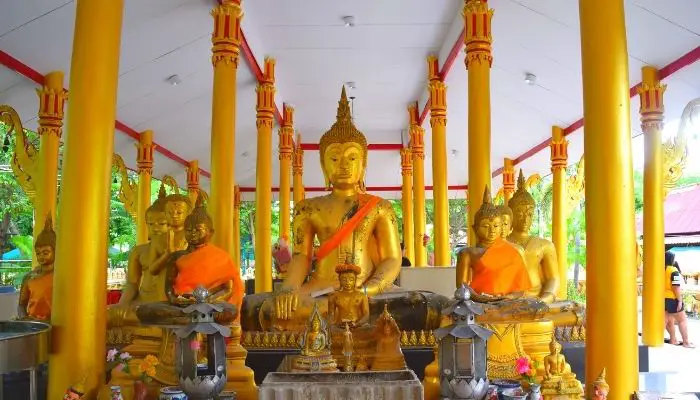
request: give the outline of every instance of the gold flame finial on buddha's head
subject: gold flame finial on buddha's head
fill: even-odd
[[[531,194],[527,191],[525,183],[525,178],[522,169],[520,169],[517,185],[517,189],[510,200],[508,201],[508,205],[513,211],[516,207],[524,205],[534,207],[535,205],[535,201]]]
[[[320,139],[319,146],[321,162],[323,163],[325,151],[329,145],[336,143],[347,143],[349,142],[358,144],[362,148],[363,162],[363,167],[366,167],[367,159],[367,142],[363,133],[356,128],[353,122],[350,107],[344,86],[343,86],[337,112],[336,122],[331,127]]]
[[[37,237],[34,247],[37,248],[41,247],[48,246],[55,249],[56,243],[56,234],[53,228],[53,224],[51,215],[47,214],[45,221],[44,227]]]
[[[477,226],[479,221],[485,218],[489,218],[500,217],[501,214],[498,208],[493,204],[489,186],[487,184],[484,191],[483,202],[481,206],[477,211],[474,217],[474,226]]]
[[[606,380],[606,370],[604,367],[601,373],[598,378],[594,381],[593,386],[597,388],[602,389],[608,390],[609,389],[609,385]]]
[[[208,213],[205,204],[203,195],[200,193],[197,198],[195,206],[191,213],[187,217],[185,221],[185,225],[188,226],[200,224],[206,224],[213,232],[213,221],[211,217]]]
[[[165,185],[162,181],[158,193],[157,199],[153,203],[147,210],[147,212],[154,211],[161,212],[165,212],[165,207],[167,195],[165,188]]]

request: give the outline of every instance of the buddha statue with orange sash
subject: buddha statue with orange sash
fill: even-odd
[[[50,321],[51,315],[52,301],[53,274],[55,255],[56,235],[53,229],[51,217],[47,216],[44,227],[38,236],[34,245],[38,266],[24,277],[21,288],[18,305],[18,319],[23,320],[31,320]]]
[[[463,249],[458,256],[457,269],[457,285],[467,284],[478,293],[494,296],[503,296],[528,291],[531,286],[522,249],[508,242],[502,238],[502,217],[501,210],[492,204],[489,188],[486,187],[482,206],[475,215],[473,228],[478,239],[477,246]]]
[[[295,205],[292,233],[293,252],[282,287],[277,293],[246,296],[242,320],[244,330],[266,330],[273,329],[302,331],[317,299],[341,286],[335,269],[342,254],[351,253],[354,264],[359,267],[355,286],[371,297],[394,289],[393,283],[401,270],[401,250],[396,216],[390,203],[378,197],[365,193],[365,174],[367,163],[367,142],[365,137],[355,126],[352,120],[348,99],[343,87],[338,107],[336,123],[320,138],[320,160],[329,194],[304,200]],[[315,270],[311,271],[312,253],[315,239],[321,244],[316,254]],[[318,303],[321,314],[327,315],[327,302],[325,297]]]

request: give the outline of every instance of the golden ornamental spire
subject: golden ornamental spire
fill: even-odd
[[[49,246],[55,249],[56,243],[56,234],[53,228],[53,224],[51,215],[47,214],[45,221],[44,227],[37,237],[35,244],[35,248]]]
[[[341,96],[338,107],[336,121],[339,122],[343,121],[348,122],[352,122],[350,105],[347,98],[345,86],[342,86]]]
[[[474,226],[478,226],[478,222],[485,218],[493,218],[501,215],[498,209],[493,203],[490,188],[487,184],[484,190],[483,201],[481,206],[475,214],[474,219]]]

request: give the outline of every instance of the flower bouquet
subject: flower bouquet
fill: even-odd
[[[272,251],[272,255],[275,262],[275,265],[280,273],[285,273],[288,265],[292,258],[291,251],[287,242],[286,238],[282,237],[273,246]]]
[[[106,359],[107,363],[107,370],[113,370],[119,372],[129,373],[129,364],[128,364],[132,357],[128,352],[122,352],[118,350],[113,348],[108,351]]]
[[[151,383],[156,375],[156,366],[160,363],[157,357],[153,355],[147,355],[139,364],[139,376],[138,380],[134,382],[134,400],[145,400],[148,393],[147,383]]]
[[[530,399],[540,399],[540,386],[535,379],[538,365],[538,362],[532,360],[528,357],[522,357],[518,359],[517,358],[515,367],[517,373],[521,376],[522,380],[526,382],[527,389],[531,390],[530,391]]]

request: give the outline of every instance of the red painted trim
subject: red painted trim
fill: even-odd
[[[402,190],[402,186],[375,186],[371,187],[367,187],[367,192],[396,192]],[[324,187],[305,187],[303,191],[310,192],[324,192],[329,191]],[[453,191],[459,191],[468,189],[468,185],[452,185],[448,186],[448,190]],[[255,187],[240,187],[240,192],[245,193],[255,193]],[[433,186],[425,186],[425,191],[433,191]],[[279,187],[273,187],[271,192],[279,192]]]
[[[399,151],[403,148],[403,144],[383,143],[375,143],[371,144],[368,144],[368,150],[385,151]],[[311,143],[302,143],[301,146],[302,150],[309,151],[317,151],[321,148],[319,144]]]
[[[700,59],[700,45],[659,70],[659,79],[665,79],[681,69],[694,63]],[[514,166],[528,159],[543,150],[549,147],[551,139],[547,139],[530,149],[513,160]],[[564,136],[567,136],[578,130],[584,126],[584,119],[582,118],[563,129]],[[630,88],[629,94],[630,98],[634,97],[641,86],[641,82]],[[492,177],[496,177],[504,171],[501,166],[492,173]]]

